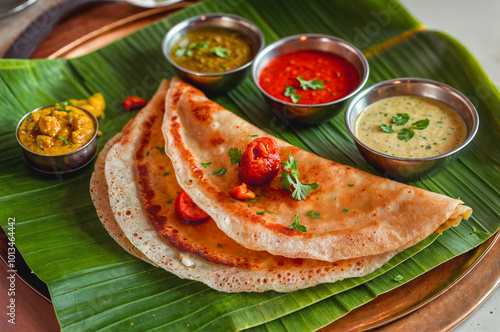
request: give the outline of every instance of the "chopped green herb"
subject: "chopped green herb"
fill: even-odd
[[[409,121],[410,117],[407,113],[398,113],[392,117],[391,122],[394,124],[399,125],[403,125],[407,123]]]
[[[293,103],[297,103],[299,102],[301,98],[300,94],[295,93],[297,92],[296,89],[289,85],[286,85],[287,88],[286,89],[284,95],[291,98]]]
[[[249,202],[253,202],[254,203],[259,201],[261,199],[245,199],[245,201]]]
[[[178,49],[174,52],[174,55],[177,57],[181,57],[185,55],[186,55],[186,51],[188,50],[180,48]]]
[[[265,192],[261,189],[259,193],[256,194],[256,196],[261,197],[265,197]]]
[[[319,212],[314,213],[311,209],[306,215],[312,217],[313,220],[315,220],[321,217],[321,213]]]
[[[192,49],[196,48],[197,44],[195,43],[191,43],[188,47],[188,49]]]
[[[233,200],[233,201],[230,202],[233,203],[233,204],[237,202],[238,201]]]
[[[349,210],[350,209],[345,209],[345,207],[342,211],[343,213],[347,213]]]
[[[292,192],[292,197],[298,200],[306,199],[306,196],[310,194],[312,190],[320,188],[317,183],[301,183],[299,179],[300,174],[297,168],[297,161],[291,154],[287,154],[289,160],[280,163],[284,166],[285,171],[290,171],[286,172],[280,171],[281,176],[280,181],[284,189]],[[294,188],[292,191],[292,187]]]
[[[257,137],[260,135],[250,135],[249,133],[248,137]]]
[[[242,155],[242,151],[237,148],[230,148],[228,152],[228,154],[230,158],[230,164],[232,165],[239,164],[241,160]]]
[[[217,242],[217,246],[218,248],[222,247],[222,244],[218,243]]]
[[[211,165],[213,163],[211,162],[203,162],[201,163],[202,167],[204,167],[205,168]]]
[[[171,174],[171,172],[165,172],[163,175],[163,177],[167,176]]]
[[[149,156],[150,152],[149,150],[145,152],[147,153],[144,155]]]
[[[405,278],[401,275],[397,275],[394,279],[394,281],[399,282],[400,282]]]
[[[424,148],[427,150],[431,149],[432,147],[429,145],[428,145]]]
[[[226,174],[227,170],[225,167],[222,167],[218,169],[211,172],[213,175],[217,175],[220,176]]]
[[[222,58],[226,58],[229,57],[231,52],[228,50],[222,47],[215,47],[211,49],[211,52],[215,54],[217,56]]]
[[[303,232],[307,232],[307,227],[305,225],[301,225],[299,219],[299,218],[296,214],[295,217],[295,221],[287,228],[297,230]]]
[[[260,215],[264,215],[266,211],[255,211],[255,214]]]
[[[336,201],[337,197],[334,197],[334,201]]]
[[[192,182],[194,181],[191,179],[189,179],[190,184]]]
[[[348,187],[353,187],[355,185],[353,184],[348,184]]]
[[[270,211],[266,210],[265,212],[269,213],[270,214],[279,215],[277,213]]]
[[[414,137],[415,133],[413,129],[405,128],[404,128],[398,131],[398,138],[399,140],[403,140],[407,142],[412,138]]]
[[[158,149],[161,153],[165,154],[165,148],[163,147],[159,147],[157,146],[154,148]]]
[[[324,88],[325,88],[325,86],[322,81],[316,78],[310,79],[312,80],[307,81],[303,79],[303,76],[300,76],[296,78],[300,83],[301,88],[305,90],[306,90],[309,88],[311,88],[313,90],[320,90]]]
[[[70,110],[66,110],[66,107],[69,106],[74,106],[74,104],[72,102],[68,101],[64,101],[59,103],[59,107],[55,110],[59,111],[63,111],[69,113],[72,111]]]
[[[168,204],[172,204],[172,200],[168,200],[167,203]]]
[[[209,41],[202,41],[195,47],[200,50],[207,49],[209,47],[210,43]]]
[[[394,128],[393,130],[392,125],[388,126],[385,124],[381,124],[380,127],[381,128],[383,132],[388,133],[394,133]]]
[[[422,119],[424,120],[420,120],[412,124],[411,128],[414,129],[421,130],[426,129],[429,125],[430,122],[429,119]]]
[[[62,140],[66,146],[67,145],[69,144],[66,138],[62,137],[63,136],[58,135],[58,138]]]

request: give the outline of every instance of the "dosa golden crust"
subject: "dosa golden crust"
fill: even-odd
[[[243,151],[254,138],[271,136],[208,99],[199,90],[175,78],[167,95],[163,129],[167,153],[174,162],[174,168],[180,185],[202,209],[206,211],[226,234],[245,247],[254,250],[265,250],[273,254],[294,258],[306,258],[330,261],[375,255],[408,247],[424,239],[450,220],[454,223],[470,216],[471,208],[462,205],[462,201],[383,178],[321,158],[277,139],[281,160],[288,160],[287,154],[291,154],[298,162],[301,183],[318,183],[320,187],[312,192],[305,200],[297,200],[291,197],[290,192],[283,189],[278,176],[268,184],[250,189],[263,194],[258,201],[248,206],[247,202],[231,203],[235,200],[228,194],[229,190],[241,183],[238,174],[238,165],[231,165],[228,152],[231,147]],[[307,228],[307,232],[290,229],[296,215]],[[222,167],[227,168],[227,174],[215,175],[211,172]],[[314,219],[307,215],[311,211],[322,214],[320,218]],[[211,167],[202,167],[201,162],[212,162]]]
[[[350,277],[364,276],[381,266],[393,256],[395,252],[369,257],[341,261],[332,263],[313,260],[291,259],[272,255],[266,252],[254,252],[245,248],[238,244],[218,229],[213,221],[197,226],[184,225],[177,220],[174,211],[174,205],[167,202],[174,199],[180,189],[173,174],[164,175],[173,169],[170,160],[162,151],[161,127],[166,88],[169,84],[163,83],[157,93],[147,105],[124,130],[122,139],[113,145],[106,158],[105,173],[109,194],[109,199],[114,218],[131,244],[157,265],[181,277],[201,281],[218,290],[229,292],[274,290],[284,292],[312,286],[324,282],[332,282]]]

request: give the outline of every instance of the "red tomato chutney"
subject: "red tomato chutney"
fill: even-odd
[[[359,76],[353,65],[343,58],[337,55],[321,51],[305,50],[307,51],[297,51],[280,55],[270,61],[269,63],[262,71],[259,78],[259,83],[262,89],[274,97],[283,101],[310,105],[328,103],[342,98],[348,95],[358,87],[359,83]],[[317,83],[314,89],[306,85],[302,85],[298,77],[305,81],[309,81],[313,80]]]

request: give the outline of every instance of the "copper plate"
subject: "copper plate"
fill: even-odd
[[[486,242],[474,249],[439,266],[416,279],[392,291],[382,295],[369,303],[357,309],[326,327],[321,331],[355,331],[379,328],[386,330],[403,329],[407,332],[414,331],[447,331],[458,325],[477,309],[494,291],[500,283],[499,255],[500,257],[500,232]],[[182,2],[163,8],[158,8],[142,12],[98,29],[68,44],[52,54],[47,58],[52,59],[60,57],[69,58],[80,56],[104,46],[111,42],[153,22],[158,19],[164,17],[167,12],[179,9],[189,4]],[[467,294],[467,301],[459,300],[460,295],[472,287],[474,291]],[[439,315],[427,315],[423,322],[422,313],[431,312],[439,307]]]

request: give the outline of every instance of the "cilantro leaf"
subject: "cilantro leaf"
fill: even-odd
[[[175,57],[176,56],[177,57],[181,57],[185,55],[187,50],[183,48],[180,48],[178,49],[174,52]]]
[[[293,103],[296,103],[300,101],[301,99],[301,98],[300,94],[295,93],[297,92],[295,88],[293,86],[287,85],[285,86],[287,87],[284,94],[284,95],[291,98]]]
[[[163,147],[156,146],[155,148],[159,150],[161,153],[165,154],[165,148]]]
[[[171,172],[165,172],[163,175],[163,177],[167,176],[171,174]]]
[[[301,225],[299,219],[299,218],[296,214],[295,216],[295,220],[288,228],[288,229],[292,229],[297,230],[303,232],[307,232],[307,227],[305,225]]]
[[[404,128],[398,131],[398,138],[399,140],[403,140],[407,142],[412,138],[414,137],[415,133],[416,132],[412,129],[408,128]]]
[[[409,120],[410,118],[409,114],[405,113],[398,113],[392,117],[391,122],[394,124],[398,125],[402,125],[406,124]]]
[[[311,88],[313,90],[320,90],[324,88],[325,88],[325,85],[323,83],[323,81],[319,80],[316,78],[310,79],[312,80],[307,81],[303,79],[303,76],[300,76],[296,78],[300,83],[301,88],[305,90],[306,90],[309,88]]]
[[[393,130],[392,125],[388,126],[385,124],[381,124],[380,127],[381,128],[383,132],[388,133],[394,133],[394,128]]]
[[[201,162],[201,166],[205,168],[211,165],[213,163],[211,162]]]
[[[289,160],[280,163],[283,165],[286,172],[280,171],[281,176],[280,181],[283,188],[287,190],[292,192],[292,196],[294,199],[301,200],[306,198],[310,194],[312,190],[320,188],[317,183],[301,183],[299,179],[300,174],[297,168],[297,161],[291,154],[287,154]]]
[[[429,119],[422,119],[424,120],[420,120],[412,124],[411,129],[415,129],[420,130],[426,129],[429,125],[430,122]]]
[[[397,275],[394,279],[394,281],[399,282],[401,282],[404,278],[403,276],[399,274],[400,275]]]
[[[239,164],[241,160],[242,155],[242,151],[237,148],[230,148],[228,152],[228,154],[230,158],[230,164],[232,165]]]
[[[255,211],[255,214],[260,215],[264,215],[266,211]]]
[[[199,43],[196,47],[196,48],[200,50],[207,49],[209,47],[210,43],[209,41],[203,41]]]
[[[218,169],[211,172],[214,175],[222,176],[222,175],[226,174],[227,170],[225,167],[222,167]]]
[[[211,49],[211,52],[215,54],[217,56],[223,58],[228,58],[231,52],[228,50],[222,47],[215,47]]]

